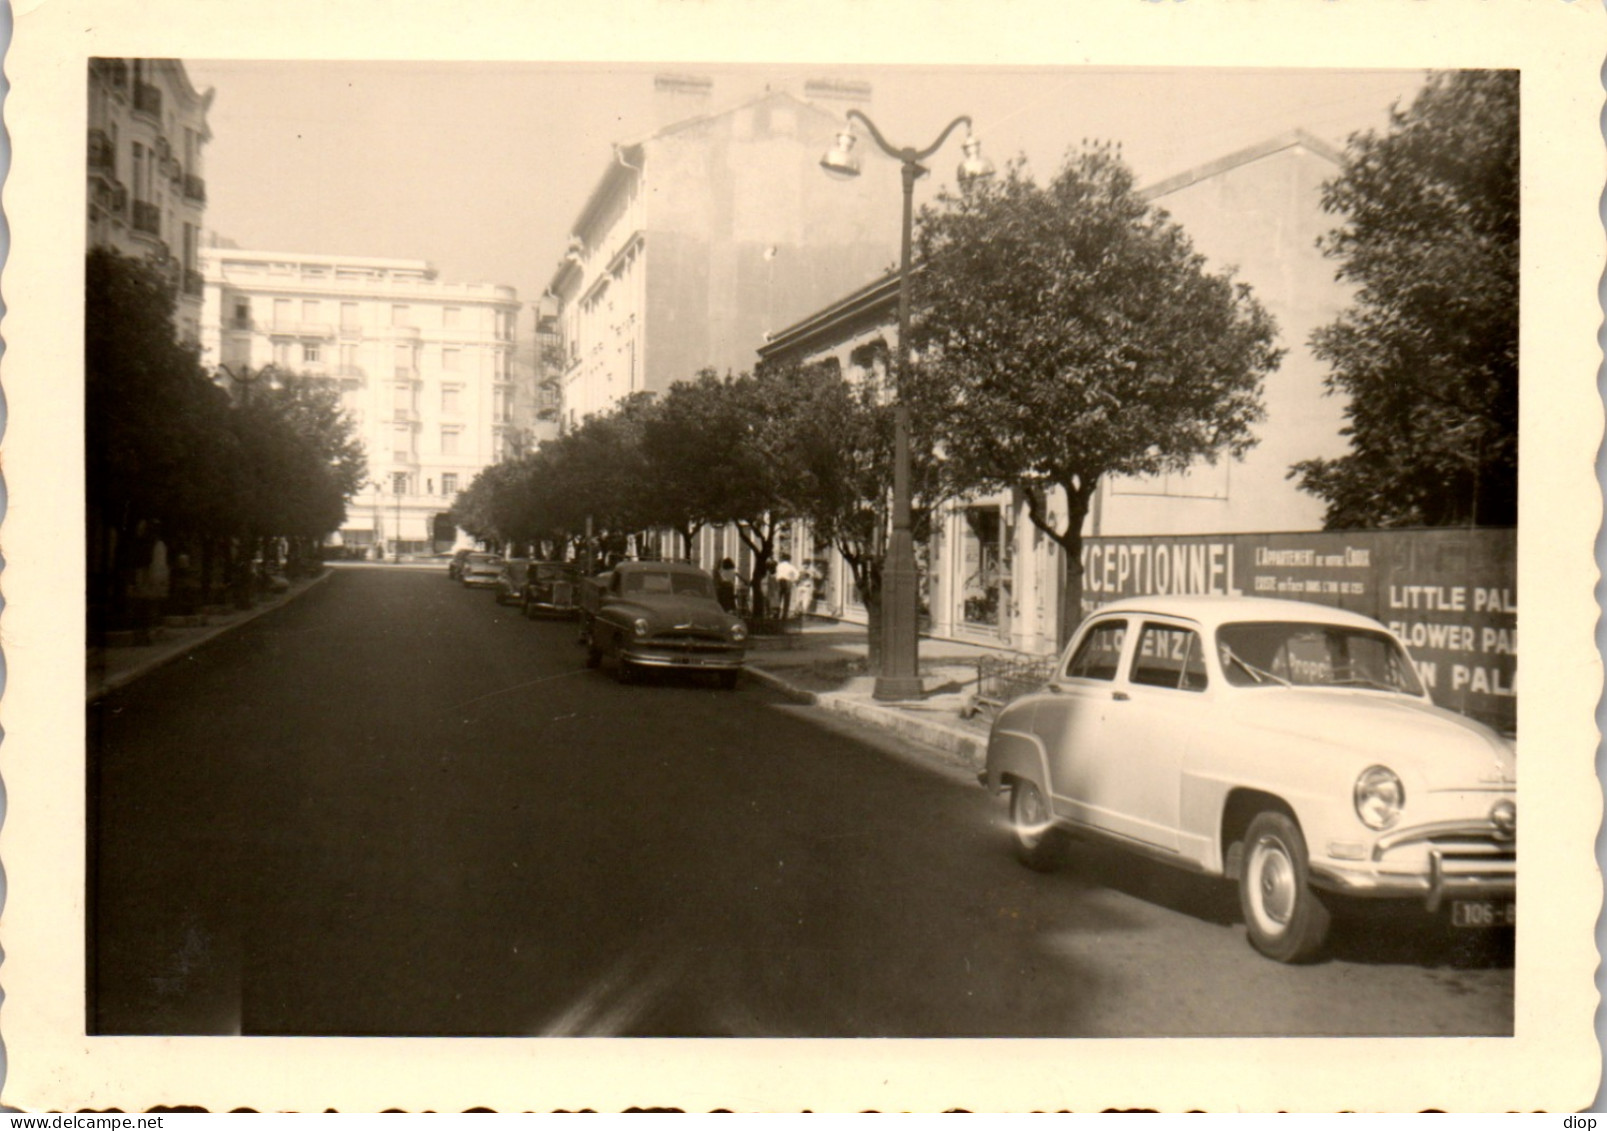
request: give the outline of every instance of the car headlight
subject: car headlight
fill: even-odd
[[[744,623],[738,622],[731,626],[730,632],[731,638],[735,641],[744,641],[747,635],[747,629]]]
[[[1354,789],[1354,801],[1357,814],[1362,823],[1372,830],[1384,830],[1395,824],[1399,817],[1405,801],[1404,787],[1396,774],[1386,767],[1379,765],[1368,768],[1358,777]]]
[[[644,637],[648,635],[649,631],[649,621],[645,618],[639,617],[634,620],[634,632],[637,637]]]

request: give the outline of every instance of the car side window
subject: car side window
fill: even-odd
[[[1065,678],[1114,680],[1118,668],[1127,626],[1125,620],[1111,620],[1097,624],[1089,629],[1068,661],[1064,673]]]
[[[1194,691],[1204,690],[1208,683],[1198,633],[1193,630],[1166,624],[1146,623],[1139,638],[1130,673],[1130,680],[1133,684]]]

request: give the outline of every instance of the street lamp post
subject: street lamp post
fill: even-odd
[[[846,117],[861,122],[881,151],[901,162],[903,195],[898,316],[892,528],[883,574],[882,645],[881,667],[872,694],[879,700],[919,699],[924,692],[918,669],[918,581],[911,528],[911,473],[909,409],[904,395],[910,369],[909,306],[913,212],[913,186],[928,170],[920,163],[933,155],[959,125],[967,128],[963,159],[956,173],[962,190],[993,173],[992,164],[980,154],[981,143],[972,133],[970,116],[959,116],[925,149],[892,146],[867,116],[851,108]],[[828,173],[849,178],[860,174],[859,160],[852,152],[856,139],[850,125],[837,135],[836,144],[819,162]]]
[[[394,485],[396,504],[396,517],[395,530],[393,538],[393,561],[399,561],[402,524],[401,519],[402,501],[405,479],[405,475],[396,475],[394,479]]]

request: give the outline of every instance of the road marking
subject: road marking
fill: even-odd
[[[460,710],[492,698],[558,679],[586,674],[588,669],[582,668],[525,682],[485,694],[457,705],[453,710]]]

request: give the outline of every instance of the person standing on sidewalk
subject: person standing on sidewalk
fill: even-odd
[[[779,611],[779,618],[783,623],[789,618],[791,609],[791,599],[793,587],[799,578],[798,569],[792,562],[789,554],[782,553],[774,571],[776,580]]]
[[[738,575],[734,562],[728,557],[722,560],[715,573],[717,597],[719,603],[726,612],[735,614],[736,608],[736,591]]]

